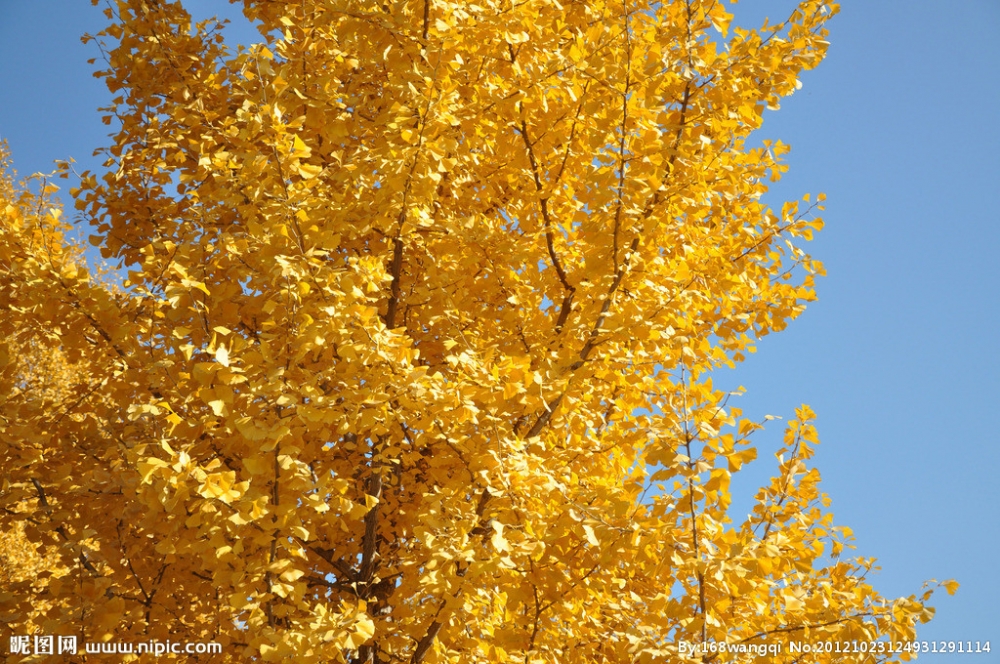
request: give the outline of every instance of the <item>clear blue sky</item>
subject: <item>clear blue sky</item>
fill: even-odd
[[[759,352],[734,371],[718,375],[717,383],[748,388],[740,404],[751,414],[789,415],[803,401],[816,409],[822,443],[816,458],[838,523],[854,528],[859,554],[878,558],[884,570],[873,581],[882,594],[896,596],[918,592],[923,580],[955,578],[963,584],[954,598],[940,592],[937,618],[921,631],[922,639],[992,640],[995,654],[965,657],[984,662],[1000,659],[1000,563],[1000,437],[996,420],[1000,412],[1000,275],[1000,208],[995,199],[1000,189],[1000,3],[995,0],[848,0],[832,25],[829,59],[803,77],[804,87],[767,118],[759,135],[791,143],[790,172],[769,198],[773,206],[807,192],[828,193],[827,226],[810,248],[830,274],[818,283],[819,300],[785,331],[762,341]],[[84,0],[0,0],[0,137],[7,138],[20,174],[51,169],[53,160],[74,156],[83,168],[98,168],[89,153],[107,139],[96,109],[109,97],[85,61],[97,51],[79,44],[79,35],[99,30],[104,18]],[[770,454],[780,437],[779,425],[758,440],[761,457],[734,486],[743,493],[742,505],[774,468]],[[789,0],[745,0],[736,7],[739,24],[751,27],[763,17],[784,18],[794,3]],[[234,10],[221,0],[190,3],[197,14]],[[928,660],[953,661],[946,655],[924,655]]]

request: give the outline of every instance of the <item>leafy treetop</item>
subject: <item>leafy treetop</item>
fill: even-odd
[[[813,278],[823,270],[800,246],[821,226],[818,203],[771,210],[760,198],[785,169],[780,141],[750,148],[747,138],[823,57],[832,2],[803,0],[787,21],[752,31],[728,28],[731,17],[716,0],[618,1],[495,0],[245,1],[244,11],[263,41],[234,51],[213,20],[194,25],[180,1],[115,0],[99,36],[112,103],[105,111],[114,131],[103,176],[85,172],[72,194],[103,255],[129,271],[120,290],[92,277],[68,244],[48,187],[35,195],[3,182],[0,222],[0,339],[0,531],[18,523],[17,546],[60,558],[25,594],[0,594],[0,617],[21,632],[78,633],[86,640],[219,641],[224,661],[381,662],[747,662],[747,654],[689,654],[678,645],[725,641],[742,647],[799,640],[908,639],[931,612],[917,597],[885,600],[865,580],[873,560],[840,558],[851,531],[834,526],[809,459],[818,440],[806,407],[788,424],[774,480],[758,492],[752,514],[736,525],[729,517],[731,475],[757,456],[749,438],[758,430],[711,382],[711,369],[740,361],[759,337],[784,328],[814,298]],[[883,661],[873,653],[789,655],[787,647],[774,662]]]

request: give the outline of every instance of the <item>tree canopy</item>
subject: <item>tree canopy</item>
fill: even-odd
[[[785,144],[750,140],[766,112],[799,87],[800,72],[820,64],[834,3],[804,0],[787,20],[755,30],[730,28],[731,15],[716,0],[552,0],[243,1],[262,41],[239,49],[226,44],[217,21],[194,24],[180,1],[115,0],[97,42],[112,103],[104,111],[113,130],[103,174],[84,172],[70,194],[103,257],[120,266],[123,283],[93,275],[67,233],[50,181],[19,187],[8,173],[0,191],[0,569],[0,620],[17,633],[80,634],[85,641],[215,641],[224,647],[211,661],[394,662],[746,662],[746,648],[779,645],[774,662],[861,662],[910,659],[910,652],[790,653],[791,643],[911,641],[929,595],[885,599],[868,583],[874,560],[842,556],[851,530],[834,525],[810,459],[818,439],[808,406],[787,423],[774,478],[756,494],[752,515],[732,520],[730,478],[757,455],[752,438],[764,425],[747,419],[710,378],[802,312],[823,269],[802,247],[821,223],[822,195],[772,209],[761,198],[784,171]]]

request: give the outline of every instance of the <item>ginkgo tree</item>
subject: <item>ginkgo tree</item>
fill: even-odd
[[[91,275],[68,237],[48,180],[31,190],[3,181],[0,223],[0,529],[46,571],[0,595],[0,618],[12,633],[76,634],[85,642],[214,641],[224,646],[212,661],[393,662],[748,662],[765,646],[774,662],[862,662],[907,659],[916,623],[929,619],[928,595],[885,599],[868,582],[875,561],[842,556],[851,531],[834,525],[809,460],[818,441],[807,406],[787,424],[773,480],[759,491],[747,519],[732,521],[730,481],[755,456],[759,423],[747,420],[710,378],[802,312],[823,267],[801,248],[819,226],[822,197],[771,209],[761,197],[785,169],[782,142],[750,142],[750,135],[824,56],[833,2],[803,0],[787,20],[754,30],[731,29],[724,3],[713,0],[262,1],[244,0],[243,13],[260,30],[260,44],[229,46],[217,21],[194,24],[180,1],[114,0],[105,9],[110,25],[94,38],[113,99],[104,111],[113,131],[103,174],[84,172],[70,194],[103,257],[119,265],[124,284]],[[866,650],[793,652],[792,644],[877,641]]]

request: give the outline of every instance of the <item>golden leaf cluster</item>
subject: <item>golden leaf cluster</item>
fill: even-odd
[[[211,661],[382,662],[746,662],[747,654],[689,655],[679,644],[911,639],[927,598],[883,599],[866,579],[874,561],[841,557],[851,531],[834,525],[809,460],[818,441],[808,407],[788,424],[774,479],[756,495],[752,514],[735,523],[730,512],[732,475],[757,456],[750,439],[759,429],[711,382],[711,370],[739,362],[761,336],[783,329],[814,298],[813,279],[824,270],[801,246],[820,225],[821,198],[771,210],[761,197],[785,169],[780,141],[755,147],[749,136],[823,57],[831,2],[804,0],[786,21],[757,30],[729,29],[730,16],[716,0],[253,1],[242,3],[263,41],[230,48],[213,20],[195,25],[180,1],[115,0],[99,36],[112,101],[105,116],[114,130],[102,176],[85,172],[71,194],[105,258],[119,263],[127,279],[119,288],[91,275],[68,241],[48,184],[35,194],[5,179],[0,192],[0,532],[0,575],[17,566],[48,570],[0,592],[0,617],[13,631],[81,634],[87,641],[215,641],[225,649]],[[882,662],[876,654],[787,653],[774,662]]]

